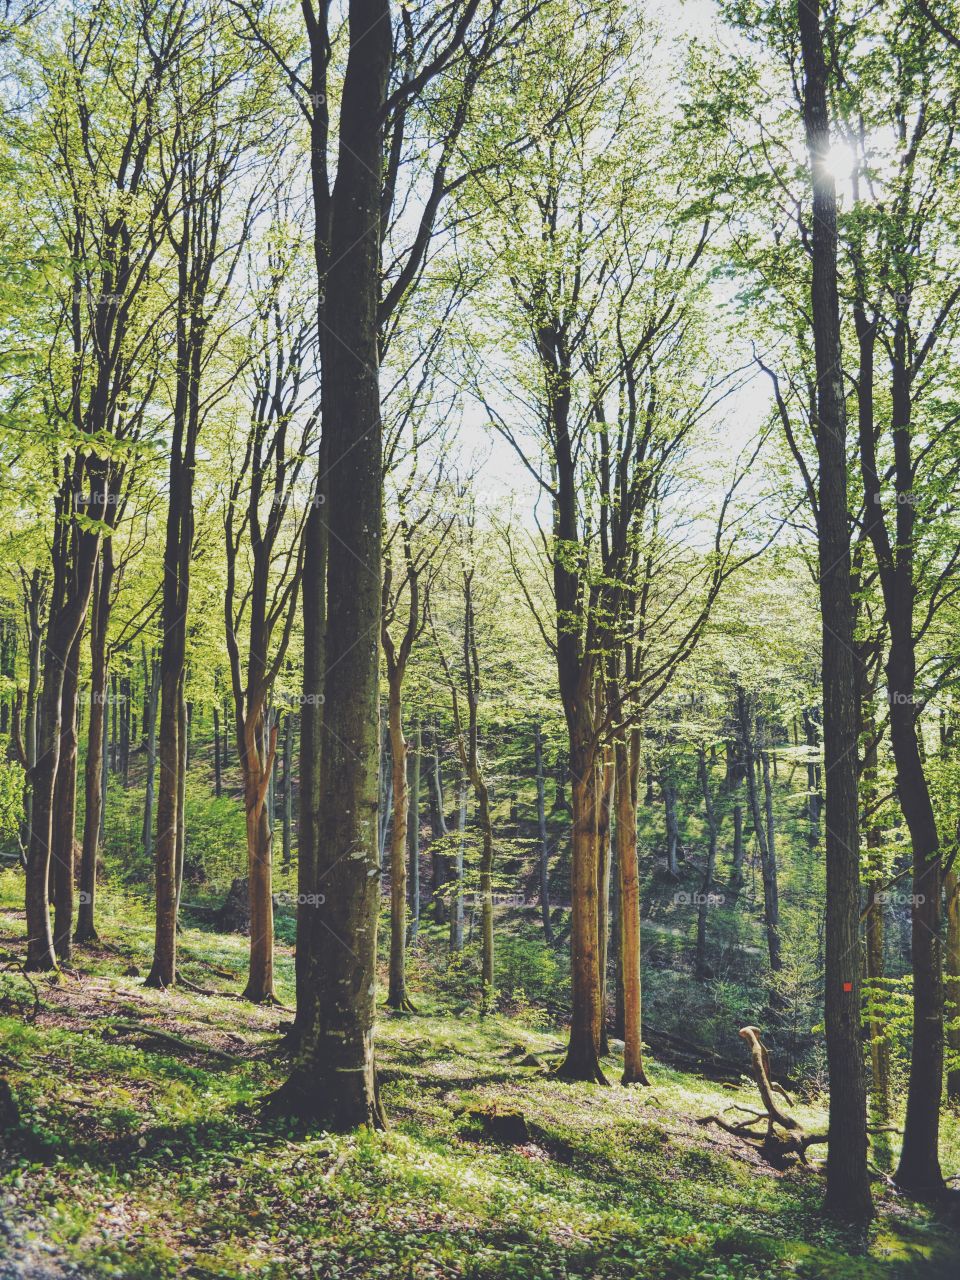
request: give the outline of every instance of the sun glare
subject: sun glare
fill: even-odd
[[[832,144],[824,158],[824,167],[827,173],[837,182],[843,182],[849,180],[853,174],[856,163],[856,156],[853,150],[847,143],[838,141]]]

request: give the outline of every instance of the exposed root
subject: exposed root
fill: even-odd
[[[605,1086],[609,1086],[609,1081],[604,1074],[598,1058],[595,1054],[591,1058],[585,1059],[580,1055],[574,1055],[569,1049],[564,1059],[552,1072],[554,1078],[570,1082],[592,1082]]]
[[[646,1087],[650,1087],[651,1083],[645,1072],[641,1069],[639,1072],[628,1074],[625,1071],[621,1077],[620,1084],[625,1087],[629,1087],[633,1085],[638,1085]]]
[[[272,989],[266,992],[260,992],[259,990],[251,991],[249,985],[243,992],[240,998],[256,1005],[272,1007],[282,1007],[275,993]],[[219,994],[215,992],[212,994]]]
[[[296,1069],[280,1087],[263,1098],[260,1105],[260,1113],[267,1119],[282,1117],[294,1119],[306,1125],[340,1133],[366,1128],[374,1130],[386,1130],[388,1126],[380,1098],[379,1083],[375,1074],[372,1099],[364,1090],[348,1090],[340,1096],[329,1090],[317,1090],[315,1081],[307,1082]]]
[[[409,1013],[413,1014],[419,1012],[405,991],[402,995],[393,998],[389,998],[386,1002],[387,1007],[398,1013]]]

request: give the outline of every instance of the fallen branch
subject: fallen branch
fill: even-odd
[[[31,1012],[25,1015],[25,1021],[34,1021],[42,1008],[42,1003],[38,987],[26,969],[24,964],[17,956],[8,953],[2,957],[2,963],[0,967],[4,970],[17,972],[29,986],[32,992],[34,1004]]]
[[[749,1046],[751,1055],[751,1067],[765,1111],[757,1111],[736,1104],[726,1109],[744,1112],[749,1118],[732,1123],[717,1115],[703,1116],[696,1121],[701,1125],[714,1124],[757,1150],[769,1163],[779,1168],[784,1167],[789,1157],[796,1156],[802,1164],[807,1165],[806,1152],[811,1145],[827,1143],[828,1134],[807,1134],[798,1121],[779,1106],[774,1094],[779,1094],[791,1102],[784,1089],[771,1081],[768,1052],[761,1041],[758,1028],[750,1026],[741,1029],[739,1034]],[[765,1121],[767,1128],[762,1137],[754,1130],[754,1126]]]
[[[190,1052],[202,1052],[231,1063],[243,1061],[239,1057],[201,1042],[188,1040],[173,1033],[134,1022],[124,1022],[114,1021],[109,1025],[113,1030],[122,1034],[140,1034],[160,1040]]]

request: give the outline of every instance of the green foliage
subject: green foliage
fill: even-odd
[[[6,752],[0,752],[0,844],[6,847],[16,838],[23,813],[24,781],[25,781],[23,769],[17,761],[10,759]]]
[[[868,1029],[872,1021],[882,1027],[881,1036],[890,1048],[891,1070],[896,1082],[905,1083],[908,1072],[913,1016],[912,999],[913,979],[910,973],[895,977],[888,977],[866,982],[864,988],[863,1026]]]
[[[496,953],[496,979],[498,991],[511,1002],[527,1000],[537,1003],[565,1004],[569,997],[569,966],[565,956],[543,942],[542,930],[535,936],[518,932],[504,932],[498,937]]]

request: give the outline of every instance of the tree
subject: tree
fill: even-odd
[[[183,41],[183,14],[146,0],[129,12],[107,5],[69,27],[62,53],[41,54],[40,77],[49,109],[33,145],[35,162],[52,153],[59,182],[50,193],[50,215],[69,266],[48,367],[47,403],[58,432],[51,446],[56,491],[50,606],[40,700],[36,761],[31,772],[32,802],[31,840],[27,871],[28,965],[36,969],[55,968],[57,961],[49,919],[48,884],[52,855],[57,895],[57,939],[60,956],[69,956],[73,901],[73,850],[79,645],[104,537],[110,537],[111,480],[140,423],[136,412],[127,412],[145,335],[136,311],[159,248],[154,203],[165,196],[164,178],[157,179],[154,161],[160,126],[159,95]]]
[[[302,532],[308,501],[296,502],[301,474],[313,450],[319,412],[313,377],[316,331],[311,298],[291,284],[303,264],[291,210],[278,204],[263,237],[265,244],[252,246],[248,272],[254,304],[251,350],[248,354],[249,416],[233,466],[224,515],[227,572],[224,612],[239,757],[243,779],[247,837],[250,916],[250,967],[244,996],[257,1004],[274,1002],[273,955],[272,815],[267,800],[276,762],[279,727],[268,711],[273,689],[286,657],[296,614],[303,563]],[[259,279],[255,258],[258,251],[265,267]],[[246,638],[242,652],[240,638],[246,614]]]
[[[736,691],[737,716],[740,730],[740,739],[744,752],[744,760],[750,809],[756,839],[760,854],[764,897],[764,913],[770,969],[774,975],[782,968],[780,938],[779,894],[773,824],[765,818],[760,802],[758,773],[762,772],[766,805],[770,806],[770,787],[768,767],[759,759],[755,743],[755,716],[749,695],[739,684]]]
[[[712,553],[700,558],[656,532],[656,517],[693,430],[715,407],[715,370],[697,366],[703,355],[696,319],[699,268],[712,225],[694,184],[701,156],[686,152],[681,139],[655,126],[646,87],[632,72],[643,42],[625,34],[622,7],[610,5],[602,39],[582,40],[574,9],[559,8],[545,25],[536,56],[543,59],[543,75],[531,75],[529,60],[508,68],[510,92],[533,125],[528,150],[508,154],[491,175],[480,174],[473,199],[498,217],[487,246],[491,277],[512,299],[510,342],[520,367],[504,389],[491,369],[483,380],[501,388],[499,397],[476,388],[488,415],[534,477],[551,512],[551,532],[540,531],[539,543],[552,583],[551,617],[534,611],[539,631],[554,656],[566,722],[572,797],[572,1019],[569,1050],[560,1073],[572,1079],[604,1080],[598,1057],[601,1035],[601,863],[599,841],[602,753],[611,728],[631,720],[658,696],[691,648],[733,563],[722,526],[732,494],[723,502]],[[660,600],[670,641],[652,649],[649,609],[657,615],[649,583],[676,578]],[[606,662],[639,637],[633,656],[639,670],[606,670]],[[630,763],[624,762],[623,797],[630,797]],[[498,292],[490,310],[502,317],[502,297]],[[673,174],[665,206],[663,171]]]
[[[392,776],[392,822],[390,848],[391,930],[388,1006],[401,1011],[415,1011],[406,989],[405,956],[407,941],[407,848],[411,833],[408,744],[403,727],[403,686],[414,645],[422,634],[428,618],[430,589],[436,570],[436,562],[451,521],[436,518],[433,507],[441,495],[442,465],[437,483],[427,493],[417,493],[416,451],[412,467],[404,475],[397,498],[397,518],[385,536],[381,610],[381,637],[387,676],[388,727]],[[398,638],[394,633],[399,616]]]
[[[224,332],[222,309],[261,197],[262,160],[255,156],[246,171],[251,191],[240,204],[237,228],[230,225],[232,185],[261,135],[263,123],[257,88],[224,25],[204,17],[191,41],[189,56],[180,57],[172,98],[174,129],[164,160],[174,198],[166,210],[166,236],[175,267],[172,425],[164,548],[160,667],[159,777],[155,855],[156,919],[153,962],[146,982],[163,988],[176,983],[176,937],[184,838],[183,788],[186,766],[186,711],[184,686],[194,532],[193,495],[200,427],[225,389],[204,384]]]
[[[802,0],[797,9],[804,75],[803,112],[810,167],[812,195],[811,267],[811,316],[816,364],[816,437],[819,465],[817,504],[823,667],[827,895],[825,1019],[830,1082],[830,1108],[826,1206],[838,1216],[862,1219],[872,1212],[867,1161],[866,1104],[860,1036],[859,894],[859,846],[856,750],[858,723],[847,479],[846,426],[837,270],[837,223],[835,182],[824,161],[830,146],[827,73],[819,3]]]
[[[278,1102],[337,1130],[384,1123],[377,1085],[373,1044],[379,869],[376,830],[379,737],[378,733],[382,472],[377,305],[380,294],[380,209],[382,198],[383,117],[391,56],[392,35],[388,0],[349,0],[349,54],[340,109],[337,175],[326,210],[326,191],[316,209],[318,239],[324,239],[321,324],[324,495],[321,563],[326,567],[325,638],[322,645],[314,629],[319,618],[304,599],[304,647],[323,663],[304,672],[305,699],[315,692],[311,681],[322,679],[324,698],[319,738],[303,745],[318,754],[310,769],[323,763],[316,780],[316,840],[310,839],[312,891],[323,885],[308,928],[298,935],[298,947],[305,944],[304,982],[311,992],[294,1066]],[[328,50],[325,7],[318,13],[307,7],[315,93],[325,93]],[[324,120],[324,155],[314,154],[314,197],[326,178],[326,107],[317,106],[315,117]],[[311,559],[307,573],[320,567]]]
[[[466,508],[458,517],[459,577],[461,600],[460,653],[462,663],[458,674],[447,658],[434,626],[434,638],[450,691],[456,747],[465,782],[472,787],[476,801],[481,840],[478,889],[481,911],[481,979],[484,1008],[491,997],[494,984],[494,948],[493,885],[494,843],[490,793],[479,745],[479,716],[483,677],[477,631],[476,602],[478,557],[476,508],[462,488],[459,495]],[[458,835],[457,871],[458,899],[454,906],[459,928],[462,933],[462,879],[463,833],[465,822],[465,795],[462,791]],[[467,712],[465,721],[461,709],[461,691]]]
[[[944,54],[926,22],[905,6],[893,28],[879,23],[876,34],[881,59],[862,67],[850,51],[852,87],[840,106],[843,122],[857,141],[856,201],[848,238],[853,316],[858,348],[858,445],[865,514],[864,529],[872,550],[881,592],[887,637],[885,669],[891,747],[896,767],[897,792],[913,849],[912,940],[914,1028],[904,1140],[896,1176],[898,1185],[915,1194],[939,1196],[944,1188],[937,1149],[943,1061],[942,910],[943,867],[940,835],[924,753],[920,720],[924,699],[918,674],[918,649],[949,589],[947,583],[960,552],[952,517],[958,475],[952,443],[945,454],[925,442],[930,422],[949,433],[953,422],[942,413],[942,398],[953,394],[953,379],[941,362],[942,344],[957,336],[960,290],[937,260],[951,236],[950,223],[957,189],[953,141],[960,114],[957,90],[941,95],[942,72],[957,60]],[[864,140],[868,121],[880,129],[892,125],[900,142],[891,174],[875,172]],[[863,109],[871,93],[894,89],[890,106]],[[905,40],[915,61],[913,75],[902,77],[900,48]],[[878,356],[887,363],[885,380],[877,367]]]

